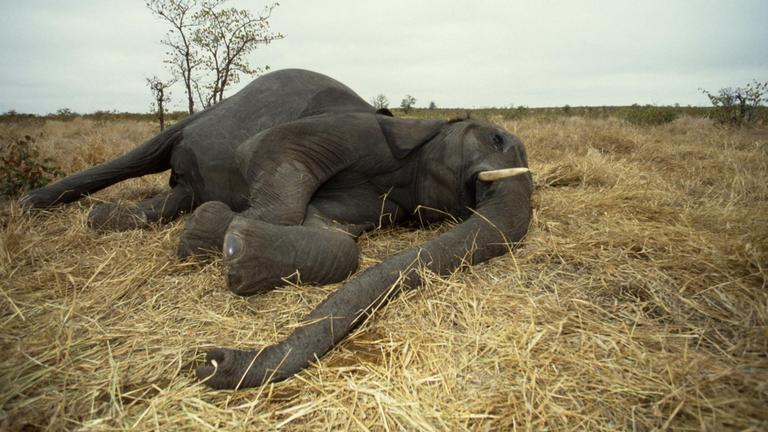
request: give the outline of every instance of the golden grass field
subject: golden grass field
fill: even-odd
[[[65,208],[32,215],[22,214],[16,202],[0,203],[0,430],[74,429],[83,430],[464,430],[768,430],[768,127],[722,129],[706,119],[684,117],[662,126],[634,126],[618,119],[530,118],[513,121],[496,120],[526,142],[536,185],[534,222],[520,250],[442,279],[431,275],[424,288],[403,293],[311,368],[284,382],[242,391],[213,391],[195,381],[193,369],[206,349],[216,346],[255,348],[282,339],[334,286],[291,286],[251,298],[238,298],[226,289],[220,261],[205,265],[176,260],[175,251],[183,220],[148,230],[106,234],[89,231],[85,223],[89,208],[98,200],[137,200],[165,186],[166,175],[130,180]],[[79,119],[41,124],[0,124],[0,135],[37,135],[40,150],[69,173],[114,157],[155,133],[153,124],[130,121],[97,122]],[[389,255],[433,236],[445,226],[430,230],[386,229],[365,234],[360,241],[362,267],[373,265]]]

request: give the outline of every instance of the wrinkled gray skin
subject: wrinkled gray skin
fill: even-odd
[[[256,351],[217,349],[208,352],[206,362],[197,368],[197,376],[213,388],[243,388],[288,378],[322,356],[389,298],[394,286],[415,287],[420,284],[419,267],[444,275],[464,264],[475,264],[508,252],[511,245],[525,236],[530,218],[531,177],[527,174],[490,183],[477,180],[480,171],[527,166],[526,152],[519,139],[502,129],[476,120],[451,121],[398,119],[377,112],[350,89],[329,77],[303,70],[283,70],[264,75],[222,103],[183,120],[122,157],[68,177],[20,198],[23,208],[46,208],[70,202],[125,179],[171,169],[170,190],[130,208],[103,203],[94,207],[88,221],[95,229],[118,230],[144,227],[153,222],[172,220],[182,213],[194,210],[186,225],[179,246],[179,256],[203,255],[209,250],[223,250],[230,291],[244,296],[270,290],[298,274],[301,282],[332,283],[343,281],[357,269],[358,255],[355,238],[365,230],[397,223],[438,221],[450,216],[464,221],[430,241],[397,254],[351,278],[310,313],[299,327],[283,341]]]

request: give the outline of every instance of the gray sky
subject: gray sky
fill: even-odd
[[[468,0],[452,1],[380,0],[282,0],[271,21],[274,30],[287,34],[287,38],[257,50],[251,57],[252,65],[269,65],[274,69],[298,67],[325,73],[345,83],[366,99],[383,92],[395,107],[406,93],[414,95],[420,107],[434,100],[440,107],[622,105],[635,103],[708,105],[698,87],[714,90],[727,86],[741,86],[754,79],[768,81],[768,0],[745,1],[672,0],[656,1],[538,1]],[[169,76],[162,62],[165,49],[159,42],[167,28],[145,8],[143,0],[3,0],[0,18],[0,113],[11,109],[42,114],[66,107],[81,113],[102,109],[137,112],[147,112],[152,98],[143,78],[153,75]],[[172,90],[173,109],[182,109],[184,96],[180,85]],[[231,4],[260,11],[265,2],[238,0]]]

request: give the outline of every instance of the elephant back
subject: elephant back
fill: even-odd
[[[374,113],[375,109],[366,102],[352,90],[343,84],[327,76],[314,72],[298,69],[288,69],[272,72],[259,77],[235,94],[218,104],[208,109],[206,114],[185,128],[185,141],[192,140],[197,143],[186,143],[195,147],[199,145],[220,149],[224,147],[234,148],[246,139],[266,129],[301,118],[320,114],[350,112],[367,112]]]
[[[302,118],[321,114],[354,112],[375,113],[375,109],[344,84],[319,73],[297,69],[287,69],[269,73],[258,78],[230,97],[191,118],[183,129],[183,138],[175,153],[179,156],[174,159],[177,163],[173,166],[175,177],[190,184],[199,198],[204,202],[210,199],[222,199],[234,208],[245,206],[248,186],[236,167],[235,150],[240,144],[264,130]]]

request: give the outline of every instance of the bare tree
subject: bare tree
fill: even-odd
[[[165,127],[165,104],[170,101],[169,92],[166,92],[168,88],[175,83],[175,80],[165,81],[160,80],[156,75],[150,78],[146,78],[147,83],[149,86],[154,98],[153,106],[153,110],[156,109],[158,119],[160,126],[160,131],[163,131]]]
[[[370,100],[371,106],[372,104],[374,108],[379,109],[388,108],[389,104],[389,101],[384,94],[378,94],[378,95],[374,97]]]
[[[222,100],[227,87],[238,82],[241,74],[254,75],[267,71],[269,67],[252,67],[245,57],[259,46],[285,37],[281,33],[271,32],[269,21],[272,12],[280,3],[272,3],[265,7],[261,14],[255,15],[248,10],[222,7],[227,0],[146,0],[146,5],[154,14],[170,24],[171,28],[161,42],[169,48],[165,61],[184,85],[187,94],[188,110],[190,114],[194,112],[196,93],[202,106],[207,107]]]
[[[194,111],[193,82],[193,70],[200,65],[201,61],[193,44],[192,34],[197,26],[195,11],[201,7],[201,3],[197,0],[147,0],[146,5],[154,14],[170,24],[172,28],[161,42],[169,48],[166,61],[174,72],[183,82],[187,93],[188,111],[191,115]]]
[[[193,34],[193,40],[203,53],[203,64],[214,76],[203,86],[207,92],[207,96],[203,99],[205,107],[223,101],[225,88],[240,81],[240,74],[256,75],[269,69],[269,66],[253,68],[245,57],[260,46],[285,37],[281,34],[271,31],[269,21],[272,11],[280,4],[276,3],[268,4],[258,16],[247,10],[232,8],[220,8],[227,0],[213,0],[203,3],[200,11],[194,15],[199,24]]]

